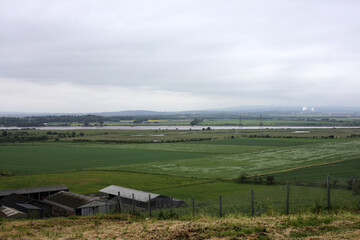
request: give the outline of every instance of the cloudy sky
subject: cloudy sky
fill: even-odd
[[[323,105],[360,106],[360,1],[356,0],[274,0],[270,1],[206,0],[151,0],[96,0],[0,0],[0,112],[92,112],[136,109],[155,110],[187,110],[256,105],[317,106]]]

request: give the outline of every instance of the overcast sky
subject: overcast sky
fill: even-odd
[[[190,0],[173,1],[103,0],[51,0],[0,0],[0,112],[92,112],[136,109],[155,110],[187,110],[256,105],[311,105],[360,106],[360,0],[274,0],[270,1]]]

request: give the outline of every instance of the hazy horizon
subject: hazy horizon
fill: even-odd
[[[257,0],[251,2],[202,0],[196,1],[172,1],[156,0],[151,2],[138,0],[128,2],[111,0],[107,1],[63,0],[48,1],[42,0],[32,1],[15,0],[0,2],[0,112],[35,112],[74,113],[107,112],[128,110],[179,111],[226,108],[242,106],[305,106],[335,106],[360,107],[360,17],[358,13],[360,2],[353,0],[342,1],[278,0],[273,1]]]

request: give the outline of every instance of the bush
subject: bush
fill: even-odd
[[[355,196],[359,196],[360,194],[360,179],[357,179],[353,180],[352,190],[352,194]]]
[[[273,184],[274,180],[274,176],[270,175],[266,177],[266,183],[269,184]]]

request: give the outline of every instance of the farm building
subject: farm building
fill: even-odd
[[[51,206],[41,201],[32,199],[21,195],[15,194],[14,193],[8,196],[7,196],[0,200],[0,205],[4,207],[15,209],[25,214],[25,218],[40,218],[47,217],[51,216]]]
[[[29,188],[12,189],[4,190],[0,190],[0,199],[4,198],[4,197],[14,193],[28,197],[34,199],[41,200],[46,197],[61,191],[69,191],[69,189],[64,185],[57,185],[53,186],[45,186]]]
[[[48,197],[44,198],[44,202],[45,202],[53,206],[52,209],[52,216],[62,216],[77,215],[84,216],[91,215],[99,213],[105,213],[109,211],[111,205],[107,201],[75,193],[62,191]]]
[[[151,208],[165,208],[170,207],[170,201],[171,203],[170,197],[154,193],[146,192],[138,190],[119,186],[111,185],[103,189],[99,190],[99,192],[107,194],[109,198],[113,198],[118,196],[119,193],[120,195],[121,202],[132,206],[133,198],[134,195],[134,205],[140,208],[148,208],[149,199],[150,201]],[[184,201],[176,199],[172,199],[172,206],[177,207],[188,206]]]
[[[2,207],[0,207],[0,218],[5,218],[16,219],[27,218],[27,214],[16,209],[4,206]]]

